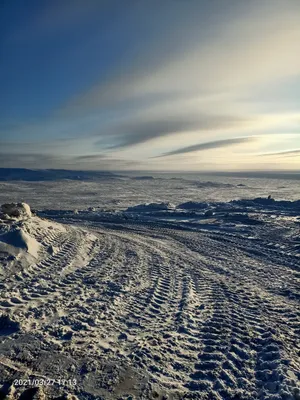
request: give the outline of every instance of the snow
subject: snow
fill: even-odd
[[[2,235],[0,235],[0,241],[15,247],[17,248],[24,249],[30,254],[37,258],[41,245],[36,241],[34,237],[32,237],[25,232],[24,230],[20,229],[14,229],[16,230],[11,230]]]
[[[1,209],[0,218],[9,219],[20,220],[24,219],[31,218],[32,215],[31,210],[28,204],[24,203],[6,203],[1,205]]]
[[[270,200],[254,192],[252,197],[227,201],[221,196],[226,187],[204,183],[202,189],[195,195],[195,185],[178,179],[166,184],[166,179],[131,179],[126,192],[122,185],[124,198],[102,186],[97,191],[94,182],[80,185],[65,183],[65,191],[60,193],[61,185],[57,183],[57,202],[45,196],[30,218],[24,206],[17,206],[22,212],[15,213],[15,206],[5,206],[0,221],[0,289],[0,388],[0,397],[4,390],[15,390],[14,398],[26,397],[28,388],[11,386],[12,379],[21,378],[77,379],[77,385],[58,384],[40,387],[38,396],[51,399],[75,395],[80,399],[202,399],[298,399],[300,376],[299,340],[300,326],[299,302],[300,244],[299,203],[298,199]],[[216,191],[209,200],[200,196],[205,189]],[[176,188],[178,184],[187,186],[180,198]],[[24,200],[24,193],[22,185],[18,196]],[[246,183],[240,190],[248,191]],[[40,197],[33,194],[33,201]],[[189,199],[186,193],[194,193]]]

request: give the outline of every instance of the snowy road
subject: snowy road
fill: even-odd
[[[164,224],[145,225],[121,224],[116,228],[93,223],[75,226],[67,224],[63,230],[54,222],[52,229],[39,227],[40,219],[36,217],[23,228],[51,251],[39,261],[19,271],[6,269],[0,306],[3,315],[9,315],[11,326],[2,319],[2,335],[0,339],[0,374],[3,383],[15,378],[37,377],[77,379],[76,387],[63,386],[39,389],[35,396],[45,392],[50,399],[63,392],[74,393],[81,399],[127,399],[130,394],[133,398],[184,399],[299,399],[300,357],[300,314],[299,303],[300,259],[298,246],[289,239],[283,244],[285,231],[279,238],[280,223],[273,232],[263,227],[255,227],[256,237],[226,231],[175,229]]]

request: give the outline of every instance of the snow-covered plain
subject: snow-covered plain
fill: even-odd
[[[300,400],[300,362],[300,200],[300,191],[296,181],[264,179],[221,178],[197,179],[140,176],[90,181],[0,182],[0,203],[25,202],[30,204],[34,214],[10,218],[0,213],[0,275],[1,279],[0,328],[0,392],[10,399],[70,399],[74,396],[79,399],[222,399]],[[12,384],[15,379],[28,380],[22,388]],[[51,385],[39,387],[36,383],[54,379]],[[267,199],[270,193],[277,201]]]

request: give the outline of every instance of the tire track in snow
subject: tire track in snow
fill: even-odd
[[[297,300],[273,291],[271,285],[287,282],[293,287],[288,274],[296,271],[290,267],[293,257],[284,263],[281,252],[268,251],[265,259],[258,245],[240,237],[236,239],[219,233],[193,232],[171,229],[152,229],[134,231],[123,228],[119,230],[107,230],[93,226],[93,232],[98,238],[92,242],[88,242],[85,236],[71,226],[67,234],[49,235],[46,243],[59,248],[55,254],[35,265],[11,288],[7,287],[7,295],[13,293],[22,303],[18,304],[11,300],[1,305],[2,309],[17,313],[22,313],[36,325],[30,324],[26,328],[42,330],[49,342],[64,342],[63,351],[100,357],[115,356],[146,372],[154,382],[169,390],[180,391],[184,397],[207,391],[214,399],[262,399],[295,396],[299,369],[299,350],[297,346],[300,322],[299,304]],[[85,246],[86,250],[85,258],[78,264],[73,262]],[[270,263],[274,268],[273,272],[268,270]],[[274,281],[270,283],[270,275]]]

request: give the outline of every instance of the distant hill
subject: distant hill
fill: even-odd
[[[0,168],[0,181],[9,181],[13,180],[26,181],[49,181],[66,179],[73,180],[92,180],[118,178],[119,175],[112,173],[108,171],[81,171],[67,170],[45,169],[37,170],[18,168]]]

